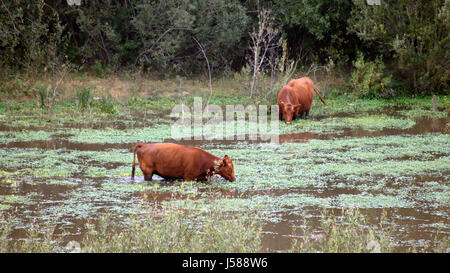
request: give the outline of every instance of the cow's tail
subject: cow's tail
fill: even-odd
[[[131,178],[134,179],[135,173],[135,159],[136,151],[137,149],[142,147],[143,143],[139,143],[137,144],[136,144],[133,150],[133,158],[132,169]]]
[[[314,91],[316,92],[320,99],[323,103],[323,104],[327,105],[326,104],[324,100],[317,89],[315,88],[317,87],[314,87]]]

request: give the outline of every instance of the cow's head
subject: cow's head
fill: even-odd
[[[232,161],[231,158],[230,159],[226,154],[220,163],[217,173],[218,174],[219,174],[226,179],[230,181],[235,181],[236,179],[234,171],[234,166]]]
[[[294,114],[299,111],[301,104],[296,104],[286,103],[280,102],[281,111],[284,118],[285,122],[289,124],[293,119],[294,118]]]

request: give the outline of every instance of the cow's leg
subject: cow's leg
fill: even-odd
[[[198,181],[204,182],[209,180],[208,179],[208,178],[206,174],[203,174],[199,176],[195,179]]]
[[[302,116],[302,112],[301,114],[300,110],[296,111],[295,111],[293,116],[293,120],[298,119],[296,118],[301,118]]]
[[[305,120],[309,115],[309,111],[308,109],[305,113]]]
[[[147,181],[152,181],[152,179],[153,173],[149,173],[151,174],[144,174],[144,180]]]
[[[152,169],[147,169],[147,171],[146,169],[144,173],[143,171],[144,175],[144,180],[147,181],[152,181],[152,177],[155,171]]]
[[[139,164],[142,171],[144,175],[144,180],[147,181],[152,181],[152,177],[155,171],[155,166],[151,163],[153,162],[146,162],[142,160],[140,160]]]
[[[195,181],[196,179],[196,177],[190,175],[186,175],[183,177],[184,181]]]

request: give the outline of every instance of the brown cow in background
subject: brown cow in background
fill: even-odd
[[[279,116],[280,120],[284,119],[288,124],[299,115],[305,114],[306,118],[309,114],[309,112],[311,107],[314,94],[314,90],[317,93],[322,102],[326,105],[325,101],[323,99],[318,91],[315,87],[313,81],[308,77],[303,77],[301,78],[292,80],[280,90],[278,96]]]
[[[205,151],[200,148],[170,143],[159,143],[149,144],[139,143],[135,145],[133,152],[132,179],[134,179],[135,169],[135,157],[137,152],[139,165],[144,175],[145,180],[151,181],[154,173],[166,179],[183,179],[187,181],[195,180],[200,181],[205,181],[214,174],[218,174],[230,181],[235,181],[234,167],[232,161],[227,155],[222,159]]]

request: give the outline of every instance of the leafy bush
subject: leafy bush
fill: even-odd
[[[448,92],[450,84],[450,34],[448,30],[450,26],[450,0],[426,1],[394,0],[383,0],[380,5],[368,5],[365,0],[353,0],[354,4],[352,15],[349,19],[349,31],[357,34],[359,38],[366,42],[367,46],[375,48],[385,56],[394,58],[399,78],[406,79],[405,83],[412,89],[421,93],[429,94],[433,92]]]
[[[96,59],[94,63],[91,67],[92,72],[93,71],[95,76],[101,78],[106,76],[110,71],[108,68],[104,68],[101,62],[102,61],[97,60]]]
[[[249,18],[246,13],[245,7],[238,1],[213,0],[185,1],[164,0],[150,1],[146,0],[136,6],[136,15],[132,18],[131,23],[136,32],[136,39],[140,44],[138,60],[146,66],[165,72],[169,69],[186,73],[197,72],[205,67],[204,58],[198,45],[193,38],[199,41],[207,55],[211,67],[223,69],[230,66],[234,58],[238,61],[244,56],[246,47],[241,40],[249,26]]]
[[[371,97],[375,98],[392,96],[393,92],[390,87],[392,76],[384,77],[383,72],[385,66],[380,57],[377,57],[374,62],[364,60],[364,56],[360,52],[357,59],[354,63],[355,69],[351,75],[351,85],[353,89],[353,93],[358,97]]]
[[[55,57],[64,46],[65,37],[59,16],[46,1],[42,0],[33,1],[18,0],[14,1],[1,1],[0,18],[0,67],[5,68],[25,68],[31,73],[38,68],[46,67],[50,68],[55,61]]]
[[[360,42],[355,34],[347,31],[348,21],[352,10],[353,4],[351,0],[317,0],[313,1],[307,0],[278,0],[273,2],[273,9],[277,16],[277,20],[282,21],[284,30],[283,36],[285,36],[289,42],[289,56],[296,58],[307,58],[312,61],[316,61],[326,62],[327,58],[332,58],[338,66],[350,63],[350,59],[354,57],[354,53]]]

